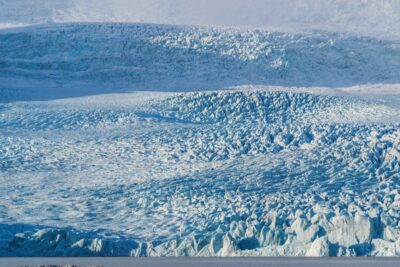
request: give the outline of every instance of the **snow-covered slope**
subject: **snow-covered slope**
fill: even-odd
[[[76,0],[0,0],[0,25],[49,23],[54,22],[146,22],[157,23],[226,26],[260,27],[269,29],[274,28],[289,30],[318,30],[339,31],[384,38],[400,38],[400,32],[396,29],[400,28],[400,3],[396,0],[365,1],[361,0],[204,0],[200,1],[182,0],[88,0],[84,1]]]

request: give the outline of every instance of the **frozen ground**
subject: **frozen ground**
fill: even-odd
[[[295,34],[248,30],[132,24],[68,24],[1,30],[0,38],[0,256],[7,256],[351,256],[355,255],[400,256],[400,42],[325,32]]]

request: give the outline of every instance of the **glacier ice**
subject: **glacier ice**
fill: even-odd
[[[351,97],[264,90],[242,90],[196,93],[165,94],[148,93],[146,101],[136,101],[142,97],[138,93],[40,102],[21,102],[2,104],[0,152],[2,183],[0,187],[3,225],[8,230],[2,237],[1,255],[85,255],[166,256],[287,255],[327,256],[342,255],[398,255],[399,221],[400,135],[398,119],[399,110],[391,106]],[[112,107],[100,99],[119,100],[122,96],[125,100]],[[385,123],[377,112],[392,113]],[[16,221],[26,224],[26,230],[12,224]],[[366,116],[370,107],[374,112]]]
[[[3,30],[0,34],[0,256],[284,256],[400,256],[400,103],[399,90],[400,50],[397,42],[329,33],[293,34],[262,31],[133,24],[70,24]]]
[[[252,84],[257,85],[263,84],[280,86],[309,87],[325,86],[338,88],[352,86],[374,84],[398,84],[400,68],[400,46],[398,41],[384,41],[372,38],[358,37],[332,33],[289,34],[262,30],[247,30],[135,24],[69,24],[57,26],[51,25],[0,31],[0,92],[2,92],[2,102],[20,100],[45,100],[105,93],[127,92],[140,90],[163,91],[211,90]]]
[[[37,0],[33,2],[29,0],[1,0],[0,5],[0,27],[10,27],[21,25],[27,25],[59,22],[118,22],[133,23],[137,22],[171,24],[178,25],[189,25],[222,26],[272,28],[291,31],[324,30],[345,32],[354,35],[364,35],[382,38],[394,38],[399,39],[400,35],[396,29],[400,28],[400,7],[399,2],[392,0],[369,1],[357,0],[204,0],[196,2],[184,0],[88,0],[84,1],[76,0]]]

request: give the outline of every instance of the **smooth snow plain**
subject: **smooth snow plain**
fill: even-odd
[[[284,33],[261,30],[133,24],[96,24],[91,23],[41,26],[1,30],[0,38],[0,256],[400,256],[400,43],[395,40],[383,40],[330,32]]]

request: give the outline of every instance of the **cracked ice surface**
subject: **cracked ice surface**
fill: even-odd
[[[222,29],[133,24],[73,24],[10,29],[0,33],[0,256],[164,256],[285,255],[289,256],[400,255],[400,96],[399,91],[400,55],[398,42],[328,33],[291,34],[252,30]]]
[[[352,97],[288,92],[272,90],[239,90],[232,91],[155,95],[140,103],[141,94],[101,96],[46,102],[22,102],[2,104],[0,118],[1,132],[0,147],[1,177],[0,196],[2,228],[1,255],[183,255],[200,256],[223,255],[399,255],[400,191],[400,129],[394,118],[399,118],[400,110],[392,106]],[[108,104],[116,102],[122,97],[121,104]]]

